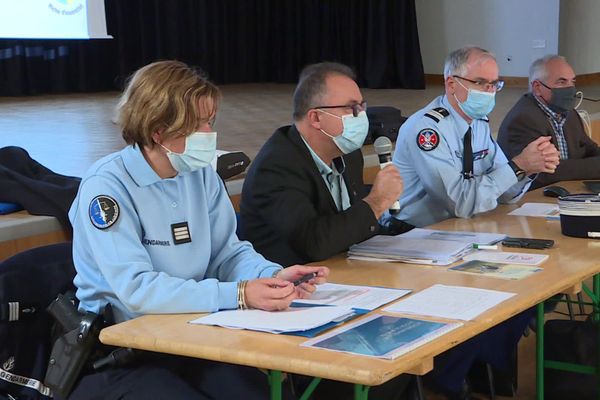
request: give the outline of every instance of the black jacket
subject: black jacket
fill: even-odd
[[[295,126],[286,126],[277,130],[265,144],[250,167],[244,183],[241,202],[240,237],[251,242],[257,251],[268,259],[286,266],[323,260],[345,250],[351,245],[362,241],[379,232],[378,222],[369,205],[361,199],[367,194],[363,181],[363,158],[360,149],[344,156],[345,168],[343,175],[349,194],[351,206],[347,210],[339,212],[331,195],[320,174],[310,153]]]
[[[560,164],[554,174],[540,173],[532,185],[530,190],[556,182],[561,181],[589,179],[600,179],[600,147],[590,138],[586,134],[580,118],[575,110],[571,110],[568,115],[563,130],[567,144],[569,158],[565,160],[560,160]],[[532,141],[541,136],[551,136],[553,144],[557,143],[552,125],[547,115],[541,110],[532,94],[528,93],[523,96],[507,114],[499,129],[497,141],[509,160],[517,155]]]
[[[18,147],[8,146],[0,149],[0,201],[5,202],[18,203],[30,213],[34,215],[48,215],[56,217],[65,229],[72,230],[68,217],[68,211],[77,193],[81,178],[72,177],[58,174],[45,167],[32,159],[24,149]]]

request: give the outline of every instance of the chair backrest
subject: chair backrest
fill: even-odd
[[[36,399],[47,399],[51,397],[50,390],[43,383],[51,348],[51,331],[53,323],[52,319],[45,309],[60,293],[75,289],[72,282],[75,274],[72,258],[72,244],[68,242],[31,249],[0,262],[0,394],[9,394],[15,398]]]

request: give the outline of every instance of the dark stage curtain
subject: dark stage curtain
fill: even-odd
[[[158,59],[178,59],[203,68],[216,83],[266,82],[294,83],[303,65],[321,61],[338,61],[352,66],[358,74],[360,86],[372,88],[424,88],[424,77],[418,38],[414,0],[141,0],[105,0],[108,30],[114,40],[0,40],[0,95],[17,95],[110,90],[121,89],[127,76],[141,66]]]

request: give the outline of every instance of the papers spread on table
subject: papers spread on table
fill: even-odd
[[[345,319],[354,312],[351,307],[341,306],[332,306],[328,307],[310,307],[290,308],[286,310],[273,312],[258,310],[229,310],[216,312],[191,321],[192,324],[214,325],[236,329],[244,329],[276,333],[303,331],[319,327],[333,321],[334,322]]]
[[[388,359],[393,359],[418,347],[462,325],[461,323],[446,323],[413,319],[409,318],[375,314],[358,321],[347,324],[315,339],[310,340],[302,344],[302,346],[312,347]]]
[[[400,261],[410,263],[442,265],[448,265],[460,259],[465,255],[473,251],[473,244],[493,244],[507,237],[503,234],[453,231],[441,231],[416,228],[404,234],[393,236],[375,236],[361,243],[351,246],[348,253],[350,258]]]
[[[327,305],[345,306],[356,309],[369,311],[395,300],[411,292],[411,290],[405,289],[396,289],[366,286],[359,286],[330,283],[318,285],[316,290],[309,299],[297,299],[292,304]]]
[[[554,218],[559,219],[559,209],[558,204],[554,203],[524,203],[520,208],[516,209],[506,215],[518,216],[539,217]]]
[[[512,252],[494,251],[477,251],[464,257],[465,261],[477,260],[500,263],[537,266],[541,264],[548,259],[549,255],[545,254],[521,253]]]
[[[473,260],[453,267],[449,270],[472,274],[483,275],[487,277],[516,280],[522,279],[542,270],[542,269],[534,266],[498,263],[478,260]]]
[[[420,315],[450,319],[467,320],[471,320],[487,310],[515,295],[515,293],[504,292],[484,289],[436,284],[430,287],[412,295],[406,299],[402,300],[384,308],[384,311]]]

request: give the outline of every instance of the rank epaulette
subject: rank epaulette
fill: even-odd
[[[442,107],[438,107],[431,110],[425,113],[424,115],[432,119],[437,123],[438,123],[443,119],[448,116],[449,116],[449,111],[446,109]]]

